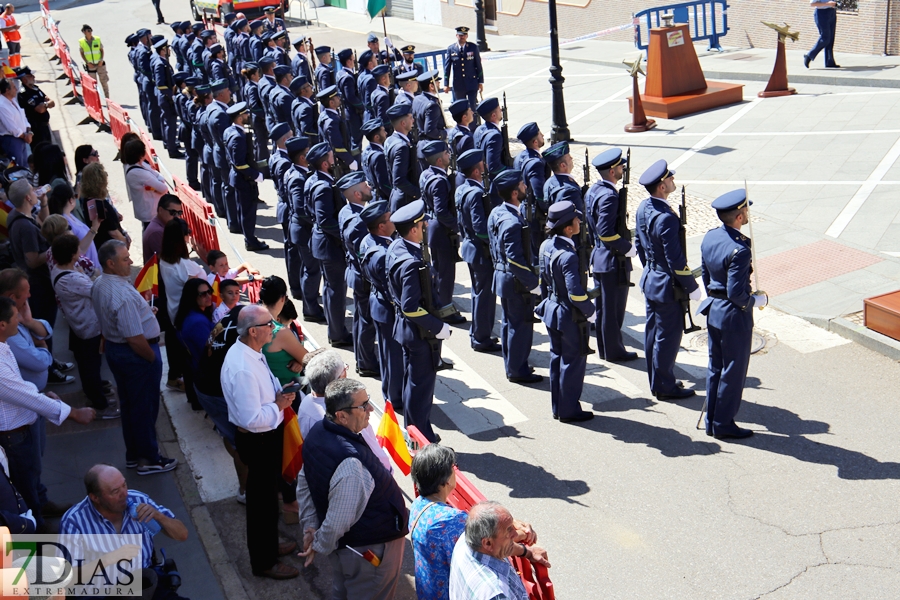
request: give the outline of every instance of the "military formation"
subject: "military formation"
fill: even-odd
[[[580,406],[588,355],[610,362],[634,361],[638,354],[625,349],[622,333],[635,255],[644,267],[639,284],[646,301],[645,355],[651,391],[658,400],[682,400],[695,394],[674,376],[675,359],[684,332],[694,330],[689,302],[697,300],[710,325],[707,433],[723,439],[750,435],[734,423],[749,360],[752,308],[766,305],[767,297],[750,289],[750,240],[739,231],[749,220],[749,200],[741,189],[713,203],[723,223],[703,240],[702,288],[686,260],[684,211],[677,215],[666,200],[675,191],[674,174],[663,160],[652,164],[638,180],[651,196],[636,210],[634,231],[626,221],[631,152],[610,148],[589,160],[600,179],[591,185],[587,151],[580,184],[574,177],[575,162],[566,141],[549,145],[536,122],[525,124],[516,135],[526,149],[511,157],[505,97],[479,99],[484,80],[478,47],[467,41],[468,27],[457,28],[457,42],[446,48],[442,91],[453,93],[446,120],[437,70],[428,70],[415,59],[415,46],[381,49],[378,37],[370,34],[365,52],[316,46],[303,36],[291,39],[273,7],[261,18],[250,22],[241,13],[225,15],[223,39],[200,23],[172,23],[172,41],[143,29],[126,38],[145,123],[173,158],[185,158],[189,184],[203,194],[251,252],[269,248],[255,234],[259,185],[269,178],[276,189],[290,292],[302,305],[303,319],[327,324],[328,344],[353,348],[359,375],[381,378],[383,396],[431,441],[438,441],[430,421],[437,372],[453,366],[441,357],[441,346],[454,327],[468,323],[471,348],[480,353],[502,353],[507,380],[526,385],[543,381],[528,362],[536,321],[544,322],[550,339],[551,416],[563,423],[586,421],[594,415]],[[457,262],[465,262],[471,277],[471,324],[453,304]],[[351,329],[345,322],[348,287],[354,302]],[[497,296],[500,300],[500,337],[495,337]]]

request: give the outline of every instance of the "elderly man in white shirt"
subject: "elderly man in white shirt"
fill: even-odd
[[[23,167],[27,167],[27,159],[30,153],[29,145],[33,136],[24,111],[20,106],[17,99],[18,89],[13,82],[5,78],[0,78],[0,148],[16,160],[16,164]]]
[[[228,409],[228,418],[237,428],[235,439],[237,452],[248,469],[246,489],[247,541],[253,575],[275,579],[287,579],[299,576],[299,570],[278,561],[278,557],[286,555],[295,550],[298,545],[293,541],[280,543],[278,536],[278,481],[281,476],[281,462],[284,427],[284,409],[290,406],[296,393],[284,393],[280,384],[269,368],[260,349],[272,340],[272,318],[264,307],[253,305],[243,308],[238,319],[239,340],[229,349],[221,369],[221,385]]]

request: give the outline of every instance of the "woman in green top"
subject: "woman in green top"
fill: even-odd
[[[260,301],[270,313],[274,327],[272,341],[263,347],[262,352],[265,357],[270,369],[282,385],[289,383],[303,370],[303,357],[308,353],[301,341],[293,331],[278,321],[278,316],[282,311],[287,298],[287,289],[285,281],[277,276],[271,276],[264,279],[259,293]]]

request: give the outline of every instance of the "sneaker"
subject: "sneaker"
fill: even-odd
[[[75,377],[68,375],[64,374],[55,368],[49,369],[47,385],[66,385],[71,383],[75,381]]]
[[[107,408],[98,410],[99,409],[95,409],[96,415],[96,419],[101,420],[107,420],[116,419],[121,417],[121,411],[118,407],[112,406],[108,406]]]
[[[137,460],[127,460],[126,458],[125,465],[127,469],[135,469],[139,466],[137,465],[139,464]]]
[[[53,368],[62,372],[66,372],[74,368],[75,363],[71,362],[66,362],[62,361],[54,360]]]
[[[243,505],[246,505],[246,493],[239,493],[236,497],[237,502]]]
[[[172,380],[167,380],[166,387],[181,392],[185,392],[185,386],[183,380],[179,379]]]
[[[175,469],[178,463],[176,459],[168,458],[161,456],[158,462],[139,466],[137,468],[137,475],[147,475],[167,472]]]

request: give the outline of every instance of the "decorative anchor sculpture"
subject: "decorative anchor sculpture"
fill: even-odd
[[[622,61],[628,68],[633,80],[633,98],[632,123],[624,127],[625,132],[643,132],[656,127],[656,121],[652,119],[648,119],[644,111],[638,84],[638,74],[646,75],[641,66],[642,58],[642,53],[631,61],[627,60]]]
[[[765,90],[758,93],[759,97],[764,98],[784,96],[792,95],[797,93],[796,89],[788,86],[785,46],[785,41],[789,36],[795,43],[799,38],[799,32],[794,32],[790,31],[790,26],[786,23],[782,26],[767,22],[761,20],[761,23],[774,30],[778,33],[778,40],[775,65]]]

